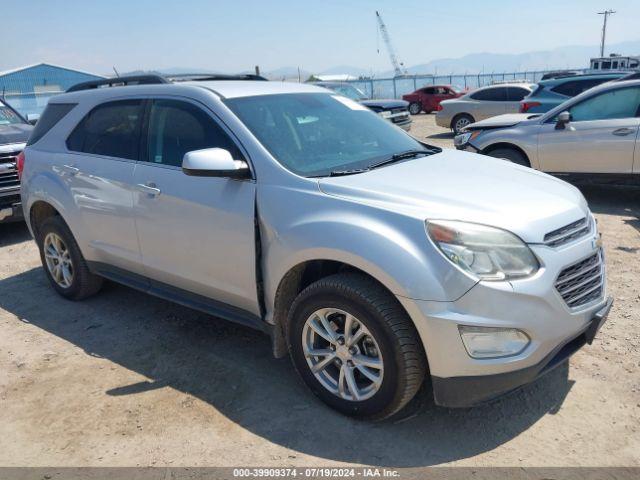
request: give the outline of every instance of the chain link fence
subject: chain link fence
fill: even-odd
[[[365,92],[368,97],[373,99],[384,98],[399,98],[403,95],[414,91],[425,86],[446,84],[456,86],[462,89],[473,89],[499,82],[520,81],[534,83],[539,82],[543,75],[558,70],[545,70],[541,71],[528,71],[504,73],[491,73],[456,75],[420,75],[391,78],[369,79],[350,80],[347,82]]]

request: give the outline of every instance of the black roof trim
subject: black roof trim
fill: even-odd
[[[184,74],[168,75],[164,76],[167,80],[175,82],[192,81],[208,81],[231,80],[245,80],[264,81],[268,81],[268,79],[262,76],[253,74],[228,74],[206,73],[192,73],[190,74]]]
[[[158,75],[137,75],[133,76],[126,76],[110,78],[98,80],[94,80],[80,83],[72,86],[65,92],[71,92],[87,90],[107,87],[135,85],[165,84],[170,82],[166,79]]]

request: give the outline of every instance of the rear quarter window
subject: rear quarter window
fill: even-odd
[[[50,103],[46,107],[38,121],[28,140],[27,145],[32,145],[38,141],[47,133],[63,118],[77,105],[75,104]]]

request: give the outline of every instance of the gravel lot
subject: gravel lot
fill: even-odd
[[[473,409],[452,410],[435,407],[426,392],[420,394],[400,421],[374,424],[350,420],[332,412],[306,391],[287,360],[273,360],[268,338],[252,331],[111,283],[100,295],[79,304],[63,300],[47,285],[34,244],[22,224],[0,225],[0,466],[183,466],[294,465],[301,466],[351,464],[408,467],[449,464],[472,466],[640,466],[640,192],[632,189],[585,187],[583,191],[597,216],[606,246],[610,293],[617,299],[608,322],[592,346],[587,346],[564,365],[539,381],[494,403]],[[416,116],[412,134],[444,147],[451,147],[451,134],[433,125],[433,115]]]

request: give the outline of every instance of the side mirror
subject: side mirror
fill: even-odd
[[[242,179],[250,177],[250,170],[246,162],[234,159],[229,151],[221,148],[211,148],[188,152],[183,156],[182,169],[185,174],[191,176],[222,177]]]
[[[566,111],[564,111],[557,115],[557,122],[555,128],[557,130],[564,130],[571,120],[571,116],[570,112]]]
[[[40,117],[40,114],[27,114],[26,118],[29,124],[34,125],[36,124]]]

